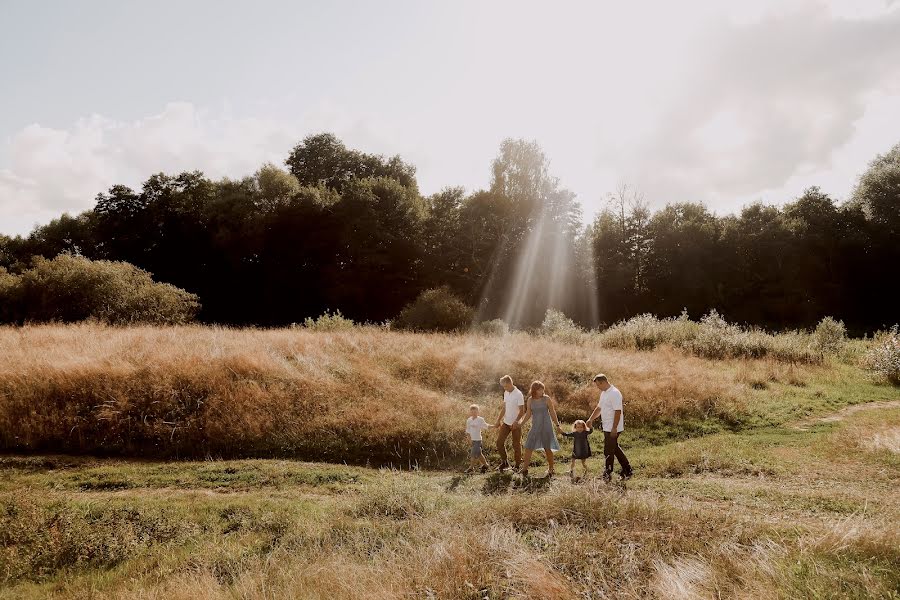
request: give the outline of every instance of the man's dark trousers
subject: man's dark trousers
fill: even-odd
[[[619,461],[623,474],[626,475],[630,474],[632,470],[629,462],[626,456],[618,444],[617,437],[614,437],[609,431],[604,431],[604,444],[605,470],[606,474],[611,475],[613,471],[615,458]]]

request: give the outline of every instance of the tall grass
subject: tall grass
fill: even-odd
[[[616,324],[598,335],[603,346],[626,349],[649,350],[665,345],[685,350],[697,356],[710,359],[727,359],[740,358],[757,359],[766,357],[785,362],[815,364],[821,363],[827,355],[840,353],[846,339],[844,324],[829,317],[824,318],[813,333],[799,332],[789,332],[773,334],[754,328],[747,329],[728,322],[713,309],[698,322],[690,320],[684,312],[680,317],[660,319],[650,314],[644,314]]]
[[[864,359],[864,365],[879,377],[895,385],[900,385],[900,333],[896,324],[888,331],[879,333],[875,338],[874,345],[866,355]]]
[[[165,457],[203,457],[282,456],[366,464],[437,465],[455,461],[466,452],[462,425],[469,402],[479,402],[490,421],[498,413],[501,399],[498,377],[511,372],[521,387],[538,378],[546,382],[564,420],[586,417],[597,400],[591,377],[600,370],[610,373],[626,393],[631,427],[688,419],[734,421],[741,412],[746,386],[732,376],[733,368],[711,370],[707,362],[670,349],[651,354],[599,348],[596,344],[572,344],[519,333],[502,337],[392,332],[376,327],[328,330],[236,330],[195,326],[114,328],[96,325],[0,327],[0,449]]]

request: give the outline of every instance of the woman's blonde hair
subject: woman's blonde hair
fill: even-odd
[[[534,395],[536,389],[545,390],[545,386],[540,380],[535,380],[531,385],[529,391],[529,397],[538,397]]]

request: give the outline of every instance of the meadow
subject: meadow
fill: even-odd
[[[859,367],[868,343],[855,340],[828,354],[785,351],[800,338],[777,339],[778,351],[728,352],[718,359],[691,343],[621,341],[621,330],[602,335],[405,334],[380,328],[241,330],[194,326],[113,328],[95,325],[0,328],[0,567],[0,598],[737,598],[899,598],[900,583],[900,390]],[[499,376],[510,373],[521,387],[536,378],[546,382],[565,424],[586,416],[597,398],[590,379],[600,370],[625,394],[627,429],[622,441],[638,474],[625,485],[600,481],[600,459],[592,459],[593,474],[586,479],[546,478],[544,466],[534,468],[530,480],[511,474],[464,475],[466,407],[476,401],[492,421],[500,406]],[[769,342],[758,336],[741,342],[762,348]]]

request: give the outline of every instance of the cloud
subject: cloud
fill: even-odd
[[[494,4],[473,29],[468,22],[436,29],[418,22],[421,31],[434,33],[411,53],[406,46],[393,48],[410,62],[404,69],[367,68],[346,77],[347,90],[324,81],[300,92],[272,87],[263,98],[244,102],[241,115],[184,102],[168,103],[160,112],[130,122],[92,114],[59,129],[38,123],[19,129],[0,145],[0,233],[22,233],[64,211],[78,212],[92,207],[96,194],[119,182],[136,188],[153,173],[199,169],[212,178],[245,176],[267,161],[281,163],[293,145],[312,131],[333,131],[351,147],[384,154],[398,154],[418,167],[419,186],[427,194],[451,184],[474,189],[488,184],[490,160],[504,136],[538,139],[552,161],[552,171],[578,195],[589,218],[620,181],[637,186],[655,206],[674,201],[703,201],[718,212],[731,211],[752,200],[787,202],[801,185],[822,183],[824,190],[841,198],[874,155],[897,143],[900,113],[893,108],[900,100],[900,1],[887,6],[878,0],[767,0],[733,9],[717,2],[656,5],[655,20],[647,20],[646,10],[593,3],[572,5],[560,14],[567,27],[548,30],[540,45],[530,38],[546,30],[545,4],[526,4],[513,16],[522,27],[508,27],[509,10]],[[469,37],[457,51],[448,49],[462,31]],[[428,74],[410,86],[409,72]],[[370,61],[385,61],[374,47]]]
[[[36,223],[44,223],[64,212],[77,213],[92,207],[97,194],[117,183],[137,187],[151,175],[158,172],[175,173],[197,169],[213,179],[225,177],[237,178],[254,173],[265,161],[281,165],[293,146],[311,132],[333,131],[350,146],[386,153],[399,153],[403,148],[388,127],[373,126],[374,120],[370,115],[352,115],[342,107],[323,101],[295,120],[236,117],[227,110],[214,111],[185,102],[170,102],[160,113],[130,122],[119,121],[96,115],[80,119],[68,129],[55,129],[36,124],[25,127],[8,141],[6,152],[12,158],[9,168],[0,168],[0,233],[28,233]]]
[[[136,187],[152,173],[200,169],[211,177],[237,177],[254,172],[265,161],[281,163],[292,145],[301,137],[298,126],[255,118],[233,118],[224,111],[217,114],[185,102],[168,103],[162,112],[133,122],[116,121],[97,115],[81,119],[68,129],[56,129],[34,124],[26,127],[9,139],[7,151],[11,159],[9,168],[0,169],[0,215],[8,229],[22,232],[34,222],[28,219],[58,214],[64,211],[77,212],[90,208],[97,194],[118,182]]]
[[[778,188],[798,175],[829,169],[835,152],[850,142],[873,94],[897,88],[900,83],[900,10],[875,18],[837,19],[823,9],[806,7],[786,15],[769,15],[743,23],[723,23],[715,32],[701,40],[694,67],[679,87],[648,134],[634,141],[626,153],[607,156],[625,180],[637,183],[649,199],[657,203],[700,200],[722,207],[762,190]]]

